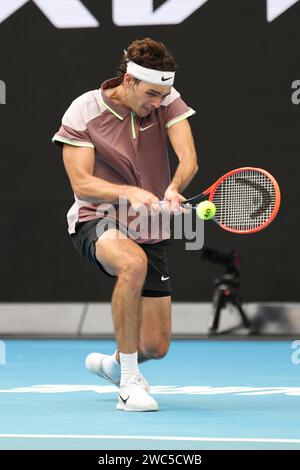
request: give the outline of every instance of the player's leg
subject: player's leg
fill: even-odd
[[[166,296],[162,297],[142,297],[140,309],[140,321],[139,344],[139,363],[149,359],[159,359],[165,356],[167,353],[169,346],[171,334],[171,296]]]
[[[169,346],[171,334],[171,296],[167,296],[163,297],[142,297],[140,304],[139,322],[140,322],[139,330],[138,353],[138,362],[143,362],[150,359],[158,359],[162,358],[167,354]],[[118,364],[119,362],[119,356],[117,351],[111,359]],[[114,372],[118,374],[117,367]]]
[[[139,313],[140,298],[147,271],[147,258],[143,250],[133,241],[124,236],[120,239],[117,239],[117,235],[121,233],[113,228],[105,232],[96,242],[96,256],[98,260],[109,273],[117,276],[117,280],[112,297],[112,314],[118,349],[123,352],[129,354],[137,351],[138,337]]]
[[[112,229],[103,233],[96,243],[96,258],[109,273],[117,276],[117,280],[112,297],[112,314],[121,368],[120,391],[119,396],[118,409],[133,411],[157,410],[158,406],[154,399],[148,395],[146,386],[138,368],[138,338],[140,322],[139,316],[140,312],[141,294],[147,271],[147,257],[143,250],[133,241],[124,236],[120,237],[118,230]]]
[[[170,300],[171,287],[169,283],[167,260],[164,244],[147,245],[143,245],[143,251],[146,255],[148,264],[148,271],[142,294],[143,298],[139,297],[138,331],[140,332],[138,341],[139,349],[139,362],[152,358],[157,358],[162,357],[167,353],[170,338],[171,322],[171,298]],[[116,351],[112,356],[96,353],[89,355],[87,365],[88,369],[97,374],[105,378],[116,385],[120,385],[120,374],[119,353]],[[125,252],[130,254],[130,250],[123,244],[121,246],[121,254],[118,250],[114,250],[113,257],[108,258],[108,251],[104,250],[98,256],[98,260],[108,273],[117,275],[118,269],[116,265],[122,257]],[[126,294],[124,301],[118,299],[118,291],[116,290],[113,297],[113,303],[116,307],[113,311],[117,323],[122,324],[122,310],[126,309]],[[108,231],[106,236],[102,236],[102,241],[105,237],[111,247],[111,241],[115,238],[115,234],[111,232],[112,236],[108,236]],[[134,244],[134,248],[142,248],[130,239],[126,241]],[[145,390],[150,390],[145,383]],[[126,270],[126,266],[122,265],[121,267]],[[133,281],[136,282],[136,274]],[[116,293],[116,303],[114,297]],[[121,285],[119,278],[118,282]]]

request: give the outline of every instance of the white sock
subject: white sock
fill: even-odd
[[[117,357],[117,350],[116,350],[113,355],[110,356],[103,359],[102,364],[102,368],[107,375],[112,377],[116,380],[120,378],[121,372],[121,368],[120,364],[117,360],[116,355]]]
[[[123,386],[132,377],[138,374],[139,374],[138,359],[138,352],[136,351],[136,352],[131,354],[127,354],[119,352],[121,368],[121,381],[120,386]]]

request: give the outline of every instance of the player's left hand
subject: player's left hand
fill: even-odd
[[[163,206],[163,210],[166,210],[171,212],[175,214],[185,213],[186,211],[187,210],[180,205],[187,199],[185,197],[178,193],[177,189],[170,185],[167,189],[164,195],[164,200],[165,204]]]

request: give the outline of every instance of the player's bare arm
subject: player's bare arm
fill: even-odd
[[[93,176],[94,163],[95,157],[95,152],[94,148],[76,147],[70,145],[64,144],[63,151],[63,161],[74,192],[79,198],[99,203],[104,202],[117,203],[120,196],[127,198],[133,206],[144,205],[149,206],[158,205],[158,198],[150,192],[137,187],[113,184],[103,179]]]
[[[170,184],[165,193],[165,199],[174,202],[179,202],[185,199],[180,193],[186,188],[198,171],[197,156],[191,129],[188,121],[185,119],[173,125],[168,129],[168,136],[175,153],[177,155],[179,162],[176,172]]]

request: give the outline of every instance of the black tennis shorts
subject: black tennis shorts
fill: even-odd
[[[147,274],[142,292],[142,296],[149,297],[159,297],[168,296],[172,293],[168,267],[167,252],[167,247],[171,245],[171,240],[164,240],[160,242],[152,244],[138,244],[144,251],[148,259],[148,265]],[[75,248],[79,253],[82,256],[90,262],[98,267],[102,272],[111,277],[115,277],[108,273],[97,259],[95,252],[96,252],[95,243],[98,238],[96,231],[96,229],[99,219],[77,223],[75,228],[76,233],[70,235],[72,241]]]

